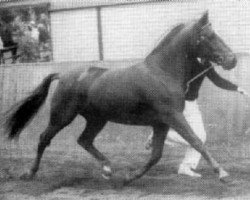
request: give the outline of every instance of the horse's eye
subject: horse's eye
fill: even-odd
[[[201,41],[205,40],[205,36],[201,36],[200,39]]]
[[[210,34],[209,37],[210,41],[211,40],[215,38],[215,34]]]

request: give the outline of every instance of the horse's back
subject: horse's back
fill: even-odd
[[[57,104],[60,102],[68,101],[70,98],[72,101],[72,103],[77,103],[78,100],[81,95],[85,95],[85,97],[87,93],[89,88],[96,78],[102,75],[102,74],[109,69],[107,69],[94,66],[88,66],[90,67],[79,68],[66,72],[60,75],[59,83],[58,83],[57,87],[53,96],[52,103]]]
[[[108,115],[112,115],[110,113],[114,112],[114,116],[118,116],[121,113],[128,118],[133,115],[139,118],[147,112],[154,113],[154,106],[160,102],[170,109],[174,107],[182,107],[182,102],[183,98],[181,89],[177,84],[173,84],[173,81],[170,77],[168,81],[163,81],[163,77],[157,76],[159,75],[153,73],[144,63],[139,63],[135,65],[127,68],[110,70],[107,71],[97,78],[93,82],[89,89],[88,97],[89,101],[92,105],[103,113],[108,113]]]
[[[112,69],[108,69],[91,66],[88,68],[78,70],[74,70],[69,73],[62,75],[59,84],[59,89],[55,98],[62,98],[70,100],[72,104],[74,104],[78,107],[79,111],[82,115],[87,114],[93,114],[93,112],[102,113],[109,121],[116,120],[122,122],[126,121],[128,119],[135,122],[140,123],[139,121],[150,121],[155,112],[154,106],[160,103],[165,105],[167,109],[171,109],[181,102],[181,96],[177,97],[181,92],[177,86],[177,84],[173,84],[173,80],[168,77],[166,82],[161,79],[166,77],[159,76],[151,70],[143,63],[139,63],[137,64],[126,68]],[[149,114],[145,114],[149,112],[151,117],[148,118]]]
[[[130,98],[134,98],[135,96],[136,85],[140,78],[140,74],[138,70],[134,65],[130,67],[119,69],[111,69],[107,71],[100,76],[96,78],[90,88],[89,94],[91,98],[95,99],[95,102],[98,98],[101,101],[106,101],[104,100],[110,101],[111,99],[120,101],[121,100],[125,100]]]

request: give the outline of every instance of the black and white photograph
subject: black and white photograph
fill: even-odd
[[[96,200],[161,200],[165,199],[178,200],[203,200],[214,199],[233,200],[250,199],[250,25],[250,1],[246,0],[0,0],[0,200],[79,200],[83,199]]]

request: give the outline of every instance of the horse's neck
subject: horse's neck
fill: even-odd
[[[199,71],[197,71],[197,68],[199,64],[196,58],[194,57],[190,58],[190,56],[187,60],[185,67],[185,82],[187,82],[195,76],[198,75]]]
[[[182,84],[185,82],[185,77],[187,72],[186,71],[185,67],[187,64],[188,60],[186,52],[181,47],[179,48],[172,47],[170,48],[163,48],[150,54],[146,57],[145,62],[146,62],[148,67],[155,69],[160,69],[163,73],[170,74],[176,80]]]

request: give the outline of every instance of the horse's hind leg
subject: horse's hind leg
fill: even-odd
[[[146,165],[142,167],[142,168],[135,171],[131,174],[127,176],[124,182],[125,185],[129,184],[132,181],[141,177],[154,165],[159,161],[162,156],[163,146],[164,148],[164,143],[169,127],[166,125],[158,125],[153,127],[152,147],[151,157],[150,158]]]
[[[96,148],[93,143],[95,138],[100,131],[102,130],[105,125],[107,121],[103,119],[96,117],[97,118],[91,117],[91,120],[90,118],[86,118],[86,125],[85,129],[78,139],[77,141],[79,145],[80,145],[87,151],[95,158],[99,161],[102,166],[103,170],[103,176],[105,179],[109,179],[112,174],[112,171],[110,165],[110,161],[97,149]]]
[[[24,174],[21,178],[26,179],[30,179],[34,177],[39,168],[40,162],[43,154],[46,147],[50,145],[51,141],[57,133],[69,124],[75,118],[77,114],[76,109],[76,104],[73,102],[66,104],[61,101],[53,101],[51,107],[51,111],[49,124],[45,130],[40,136],[37,152],[36,159],[29,172]]]
[[[40,162],[44,151],[47,146],[49,146],[50,143],[53,137],[60,131],[62,127],[58,126],[49,125],[46,129],[40,136],[39,144],[38,145],[37,154],[35,160],[35,161],[32,166],[30,170],[26,173],[21,176],[22,179],[32,179],[35,175],[39,168]]]

